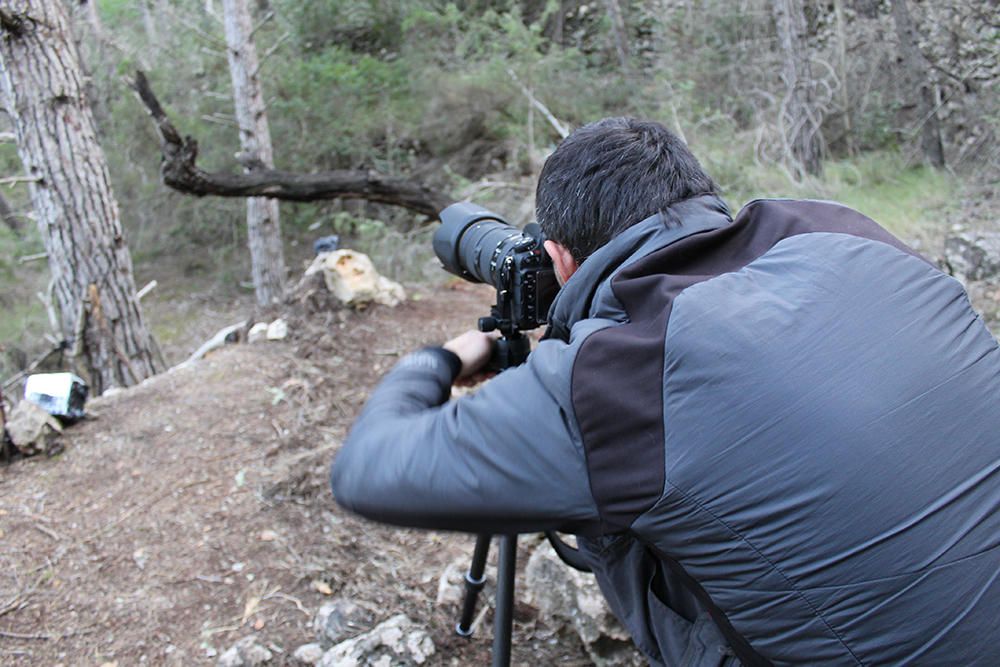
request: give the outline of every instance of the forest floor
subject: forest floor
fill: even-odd
[[[420,289],[399,307],[330,312],[309,318],[290,315],[291,334],[285,342],[227,346],[198,362],[154,378],[137,387],[88,403],[92,418],[66,429],[62,455],[25,459],[0,467],[0,661],[4,665],[208,665],[237,640],[253,633],[286,665],[296,647],[315,640],[311,622],[320,604],[341,595],[369,609],[379,621],[402,612],[428,629],[438,649],[432,664],[486,664],[490,639],[489,615],[472,641],[455,637],[456,606],[435,606],[439,577],[451,562],[471,555],[471,536],[391,529],[348,515],[336,506],[325,482],[329,462],[374,383],[402,354],[467,329],[489,308],[491,290],[456,282],[438,290]],[[532,608],[522,603],[515,608],[514,664],[590,664],[578,642],[557,640]]]

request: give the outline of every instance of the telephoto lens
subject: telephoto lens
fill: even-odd
[[[473,282],[485,283],[500,287],[499,270],[505,257],[515,251],[519,245],[527,240],[520,230],[510,224],[499,215],[471,202],[459,202],[443,210],[440,215],[442,223],[433,236],[433,246],[435,253],[447,271]]]

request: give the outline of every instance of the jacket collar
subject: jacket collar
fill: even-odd
[[[723,227],[731,223],[732,219],[727,205],[716,195],[702,195],[675,204],[627,229],[587,258],[557,295],[549,311],[549,324],[544,337],[568,341],[573,324],[593,315],[593,311],[609,298],[614,298],[611,289],[611,280],[621,269],[655,251],[693,234]]]

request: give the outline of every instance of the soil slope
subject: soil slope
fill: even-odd
[[[428,628],[438,648],[435,664],[485,664],[488,660],[489,618],[472,642],[454,637],[455,607],[434,607],[439,576],[449,562],[471,552],[471,536],[395,530],[345,515],[334,503],[325,485],[326,469],[353,418],[379,377],[405,352],[461,332],[488,310],[490,290],[464,284],[455,284],[397,307],[290,317],[292,334],[288,342],[229,346],[195,364],[161,375],[138,387],[89,403],[94,418],[67,429],[64,454],[17,461],[0,469],[0,663],[15,665],[207,665],[238,639],[253,633],[285,664],[296,647],[313,640],[311,622],[316,609],[331,596],[345,595],[370,608],[379,621],[402,611]],[[514,662],[587,664],[581,648],[570,640],[557,641],[529,606],[517,606]]]

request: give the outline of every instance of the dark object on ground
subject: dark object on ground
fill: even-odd
[[[315,254],[318,255],[322,253],[335,251],[339,249],[340,242],[339,235],[331,235],[318,238],[313,242],[313,249]]]

